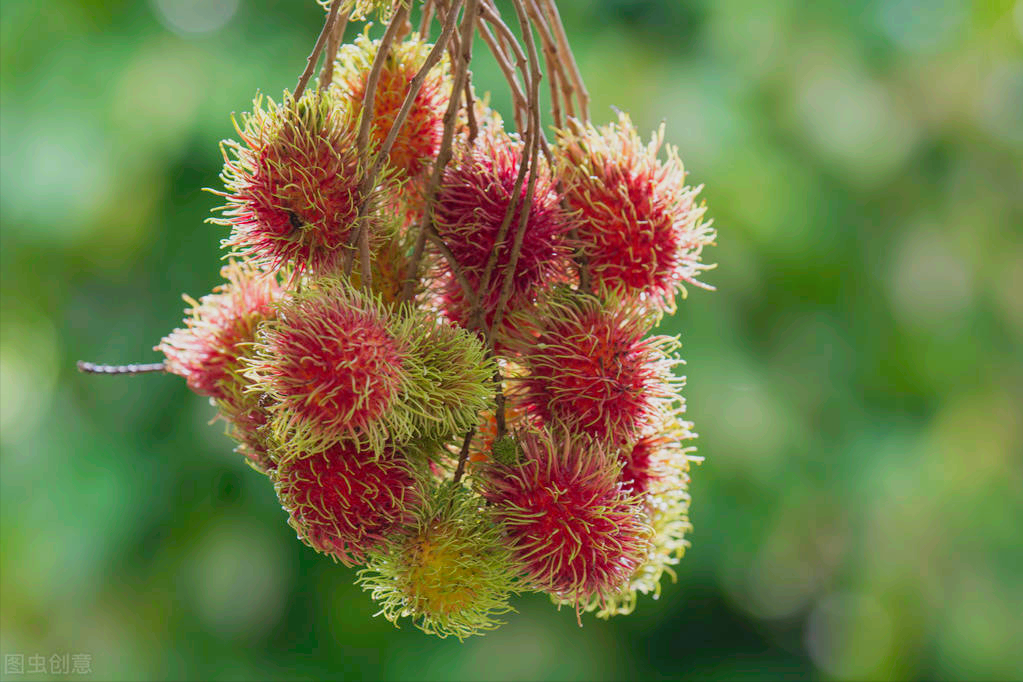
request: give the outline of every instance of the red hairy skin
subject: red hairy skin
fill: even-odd
[[[154,348],[165,355],[167,371],[185,378],[190,388],[198,394],[225,400],[233,387],[228,384],[239,379],[231,373],[239,367],[239,359],[253,339],[259,323],[275,316],[273,303],[281,297],[282,291],[275,277],[268,274],[248,263],[231,262],[220,271],[227,282],[218,286],[199,301],[186,297],[192,307],[186,312],[185,327],[174,330]]]
[[[281,308],[278,321],[260,335],[258,352],[250,363],[248,375],[275,400],[274,413],[286,416],[287,438],[307,450],[323,448],[343,438],[356,438],[371,429],[398,396],[402,385],[403,350],[400,343],[390,335],[376,308],[360,298],[341,295],[331,290],[310,292],[294,298]]]
[[[479,292],[490,256],[496,249],[497,257],[489,284],[480,296],[486,323],[492,323],[523,212],[527,215],[521,251],[514,270],[508,310],[530,306],[542,290],[567,280],[570,261],[565,235],[572,227],[570,216],[561,208],[553,179],[545,166],[541,164],[532,202],[524,207],[529,179],[527,174],[520,190],[516,207],[502,240],[498,243],[498,237],[513,196],[522,154],[522,144],[504,134],[482,129],[474,144],[462,147],[446,170],[434,210],[434,219],[438,234],[450,250],[470,286]],[[450,272],[442,272],[442,304],[449,317],[462,326],[471,325],[469,304],[459,284]]]
[[[340,443],[320,453],[287,457],[279,462],[273,476],[278,497],[290,517],[289,521],[302,540],[318,551],[329,554],[347,567],[365,562],[366,552],[378,546],[386,539],[387,533],[398,525],[409,523],[422,499],[419,483],[409,463],[390,449],[379,455],[348,443]]]
[[[700,262],[702,247],[713,243],[715,235],[709,223],[702,223],[704,207],[696,204],[695,198],[701,188],[687,187],[685,170],[674,149],[668,146],[666,160],[658,160],[658,153],[663,144],[663,126],[647,146],[642,143],[627,115],[621,114],[617,123],[596,130],[592,126],[560,133],[556,150],[566,204],[578,213],[579,221],[576,233],[596,290],[610,292],[666,310],[673,310],[675,293],[685,293],[683,285],[687,283],[710,288],[695,279],[708,266]]]
[[[667,336],[643,338],[650,325],[641,314],[614,304],[604,305],[592,297],[578,297],[575,301],[547,304],[538,313],[539,336],[518,346],[526,372],[517,388],[528,412],[545,424],[560,423],[575,434],[583,434],[615,444],[635,438],[643,424],[664,406],[678,400],[671,368],[675,363],[666,354],[678,344]]]
[[[326,273],[337,272],[362,203],[372,199],[361,189],[366,169],[358,156],[356,145],[356,120],[349,110],[330,99],[310,92],[297,103],[287,98],[281,106],[269,101],[264,111],[261,100],[256,100],[254,113],[244,118],[244,126],[238,130],[242,141],[225,143],[225,166],[222,176],[226,184],[224,218],[214,221],[233,228],[224,245],[273,269],[293,263],[296,275],[305,272]]]
[[[651,531],[640,499],[623,489],[619,481],[620,470],[613,451],[601,449],[588,439],[557,438],[546,433],[524,432],[519,434],[520,462],[512,466],[490,463],[481,470],[481,491],[503,521],[514,553],[535,586],[560,601],[572,602],[578,607],[617,593],[644,560],[649,547]]]

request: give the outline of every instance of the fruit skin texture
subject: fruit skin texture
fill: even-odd
[[[520,587],[518,570],[504,541],[502,530],[478,497],[446,480],[435,492],[429,503],[418,509],[415,522],[394,537],[382,551],[371,554],[367,567],[359,573],[358,582],[380,605],[382,615],[397,626],[401,618],[411,618],[414,625],[426,633],[443,637],[454,636],[460,640],[495,628],[502,624],[495,616],[514,610],[507,601]]]
[[[567,296],[554,296],[518,327],[539,329],[538,333],[521,338],[514,345],[525,372],[517,382],[516,394],[528,413],[542,424],[561,424],[574,434],[587,435],[616,444],[636,437],[642,425],[663,409],[669,409],[680,400],[677,392],[682,380],[671,373],[677,362],[669,356],[678,346],[677,340],[664,336],[644,337],[652,323],[649,315],[611,298],[606,304],[591,296],[574,294]]]
[[[362,204],[369,201],[371,217],[379,189],[365,191],[362,186],[369,168],[359,158],[357,147],[357,117],[350,108],[341,106],[337,100],[308,90],[297,102],[286,92],[281,104],[257,95],[251,113],[242,115],[241,125],[235,125],[242,142],[228,140],[221,144],[226,164],[221,175],[226,192],[213,192],[226,199],[222,218],[210,221],[233,228],[230,236],[223,242],[224,246],[273,270],[292,263],[296,275],[311,271],[322,275],[337,272]],[[386,174],[380,182],[387,185]]]
[[[532,586],[551,595],[556,601],[574,604],[580,610],[592,601],[601,603],[621,590],[649,552],[651,532],[640,498],[624,488],[619,480],[620,466],[614,451],[601,447],[589,439],[539,431],[523,431],[517,435],[519,447],[518,464],[508,465],[492,462],[484,466],[479,476],[480,493],[489,501],[504,524],[514,555],[522,564]]]
[[[240,379],[235,372],[240,366],[240,357],[246,353],[260,323],[277,315],[273,304],[284,295],[276,278],[249,262],[232,261],[220,271],[226,282],[214,288],[213,292],[196,301],[188,296],[184,297],[191,307],[186,310],[185,327],[174,330],[154,348],[165,355],[167,371],[185,378],[190,388],[198,394],[218,399],[229,399]]]
[[[443,117],[447,107],[450,84],[448,61],[444,58],[428,72],[388,155],[388,163],[398,171],[398,178],[415,182],[420,180],[438,154],[443,134]],[[373,104],[372,141],[380,147],[391,130],[391,124],[401,109],[413,78],[425,62],[433,45],[415,40],[407,40],[393,46],[381,72]],[[353,43],[341,47],[334,76],[334,84],[342,98],[355,110],[361,109],[369,73],[380,44],[361,33]]]
[[[277,320],[261,330],[245,375],[254,383],[252,389],[270,395],[271,430],[281,449],[290,453],[320,452],[342,440],[350,440],[380,453],[387,443],[402,445],[416,439],[445,440],[475,424],[479,412],[489,404],[494,366],[476,336],[441,321],[427,312],[404,308],[388,309],[375,297],[334,278],[321,278],[281,306]]]
[[[416,507],[422,502],[421,483],[411,464],[400,455],[389,449],[379,455],[350,443],[339,443],[320,453],[288,456],[280,460],[272,476],[278,497],[289,514],[289,522],[304,542],[318,551],[326,553],[347,566],[363,563],[368,551],[384,542],[389,532],[397,526],[411,521]]]
[[[474,143],[465,143],[456,149],[455,157],[445,170],[433,213],[437,234],[447,246],[473,291],[481,291],[481,305],[486,324],[492,323],[523,212],[526,218],[520,254],[511,275],[512,283],[508,311],[530,307],[540,292],[568,278],[570,259],[566,235],[573,225],[570,215],[562,209],[554,180],[541,156],[532,202],[524,207],[529,180],[527,175],[517,196],[515,209],[501,236],[507,210],[512,202],[522,153],[522,142],[488,126],[482,126]],[[441,300],[445,313],[460,326],[471,326],[471,303],[445,262],[441,261]],[[496,263],[485,286],[483,281],[491,254],[496,251]]]
[[[273,437],[292,453],[320,453],[345,438],[380,452],[388,438],[407,437],[411,428],[407,415],[396,409],[408,382],[406,344],[392,335],[388,325],[388,313],[372,298],[337,280],[323,279],[281,305],[275,323],[262,328],[246,373],[255,389],[272,397]]]
[[[588,264],[593,286],[597,291],[608,292],[666,311],[673,311],[675,293],[685,294],[685,283],[707,287],[696,280],[700,272],[711,266],[701,263],[702,247],[712,244],[716,235],[710,224],[701,222],[705,207],[694,202],[699,189],[686,186],[684,168],[675,149],[668,145],[666,160],[658,160],[658,152],[663,144],[664,126],[660,127],[649,143],[644,146],[627,114],[620,113],[618,122],[599,128],[575,122],[559,134],[555,150],[556,164],[566,202],[571,209],[579,212],[578,246]]]
[[[653,594],[655,599],[660,594],[662,577],[666,574],[674,581],[676,577],[671,567],[680,561],[689,545],[688,536],[693,529],[688,516],[690,496],[688,491],[690,464],[702,460],[691,453],[696,449],[683,443],[695,438],[691,423],[666,414],[650,423],[643,436],[621,447],[619,457],[624,462],[620,479],[625,486],[640,494],[653,530],[653,539],[645,561],[637,568],[624,588],[601,603],[595,600],[587,605],[586,610],[595,610],[597,617],[606,619],[616,615],[627,615],[635,609],[639,595]]]

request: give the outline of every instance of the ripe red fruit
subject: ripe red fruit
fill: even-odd
[[[249,263],[232,261],[221,270],[221,275],[228,281],[197,301],[186,296],[185,300],[192,306],[186,311],[185,327],[174,330],[154,348],[164,354],[166,370],[185,378],[190,388],[201,395],[222,399],[232,393],[232,385],[242,380],[234,374],[240,367],[239,359],[246,351],[246,345],[253,340],[257,327],[261,322],[274,316],[273,302],[281,297],[282,291],[275,277]]]
[[[572,225],[569,215],[561,207],[554,181],[541,156],[533,200],[525,207],[529,177],[527,175],[517,196],[515,209],[501,239],[501,229],[513,198],[522,152],[522,143],[501,131],[483,127],[474,143],[461,147],[445,171],[434,209],[434,220],[437,232],[450,251],[473,291],[479,292],[486,323],[491,324],[497,306],[523,213],[526,218],[520,254],[511,275],[512,287],[507,309],[513,310],[529,306],[543,289],[566,280],[570,253],[564,237]],[[470,326],[470,305],[459,283],[444,262],[442,304],[449,317],[463,326]],[[485,287],[483,279],[493,253],[495,262]]]
[[[368,168],[358,156],[356,116],[337,101],[310,90],[297,103],[287,93],[281,105],[257,96],[252,114],[244,114],[238,131],[242,142],[228,141],[223,144],[225,165],[222,175],[227,191],[216,193],[226,198],[224,218],[212,221],[233,228],[224,245],[273,269],[292,263],[297,274],[310,270],[323,274],[337,271],[362,203],[373,199],[362,186]]]
[[[494,504],[497,515],[503,521],[515,556],[524,566],[526,574],[537,588],[552,595],[556,600],[570,602],[581,608],[595,600],[599,602],[618,593],[646,558],[652,533],[639,498],[624,490],[619,481],[620,468],[614,451],[602,448],[589,439],[541,432],[523,432],[517,435],[520,451],[517,464],[508,465],[492,462],[481,471],[481,493]]]
[[[628,116],[622,112],[618,122],[598,129],[590,125],[561,132],[556,149],[557,166],[566,202],[572,209],[580,212],[577,233],[580,247],[587,260],[593,287],[668,310],[674,309],[674,296],[688,283],[704,286],[695,279],[708,266],[700,262],[702,248],[714,242],[715,234],[709,223],[701,223],[705,207],[694,202],[699,189],[686,186],[684,168],[674,148],[667,146],[667,160],[657,159],[664,135],[663,125],[647,145],[643,144]]]
[[[291,452],[321,451],[344,438],[353,439],[378,449],[389,434],[380,421],[403,391],[404,345],[390,334],[382,309],[372,300],[333,280],[324,280],[316,287],[296,295],[281,308],[278,321],[261,332],[248,372],[249,378],[273,399],[274,433]]]
[[[410,522],[423,498],[418,479],[409,463],[390,449],[378,455],[370,450],[364,450],[351,443],[339,443],[319,453],[288,456],[279,461],[273,476],[277,493],[283,507],[290,514],[289,522],[303,541],[318,551],[329,554],[345,565],[351,566],[365,561],[365,553],[385,541],[388,532],[397,525]]]
[[[443,117],[447,106],[450,87],[446,60],[441,60],[427,75],[413,101],[406,120],[397,135],[387,158],[391,166],[400,171],[400,176],[412,180],[419,179],[439,150],[443,134]],[[413,78],[425,62],[432,45],[415,40],[409,40],[392,46],[388,59],[383,64],[374,98],[371,137],[375,145],[381,145],[391,131],[392,124],[401,109]],[[335,74],[334,82],[340,89],[343,97],[357,110],[362,106],[369,74],[380,43],[361,35],[356,37],[354,44],[343,46],[338,58],[339,67]]]
[[[676,340],[663,336],[645,337],[651,322],[641,313],[613,302],[605,304],[590,296],[574,295],[569,298],[548,302],[535,314],[538,337],[516,343],[525,373],[518,383],[522,403],[529,413],[545,424],[561,423],[575,434],[584,434],[617,444],[635,437],[644,423],[679,399],[676,385],[680,380],[672,375],[672,368],[677,362],[668,355],[678,345]]]

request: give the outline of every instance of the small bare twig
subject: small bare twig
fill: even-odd
[[[457,485],[464,474],[471,443],[476,431],[475,426],[466,433],[460,450],[458,462],[453,478],[453,485]]]
[[[329,88],[333,80],[333,73],[338,51],[349,19],[349,13],[342,14],[344,15],[339,15],[328,39],[324,61],[319,77],[318,83],[318,87],[321,91]]]
[[[161,373],[167,371],[165,363],[132,364],[124,365],[105,365],[79,361],[76,366],[80,372],[91,374],[120,375],[134,375],[150,373]]]
[[[300,77],[293,96],[295,100],[299,99],[303,93],[315,69],[316,64],[331,32],[337,20],[339,11],[343,0],[333,0],[323,27],[311,53],[307,59],[307,64],[303,72]]]
[[[473,28],[479,8],[479,0],[467,0],[463,13],[460,38],[461,54],[455,65],[452,88],[447,109],[443,117],[444,127],[440,149],[434,165],[426,195],[423,215],[413,252],[405,277],[402,292],[402,300],[407,303],[411,301],[420,263],[422,259],[427,235],[426,226],[431,222],[433,208],[445,168],[453,154],[452,147],[461,91],[466,77],[471,56]],[[453,22],[455,17],[450,14],[448,21]]]

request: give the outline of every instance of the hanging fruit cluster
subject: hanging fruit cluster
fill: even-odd
[[[268,478],[301,541],[347,566],[360,566],[357,579],[395,624],[406,618],[428,633],[461,638],[494,628],[514,593],[539,590],[558,604],[604,617],[631,612],[639,594],[654,593],[686,548],[691,427],[684,419],[675,339],[650,333],[704,268],[700,251],[715,238],[674,149],[663,145],[663,129],[643,143],[626,114],[602,128],[588,122],[587,97],[553,0],[514,1],[521,42],[490,0],[334,2],[299,86],[278,99],[260,96],[235,123],[239,139],[224,141],[223,206],[214,222],[226,228],[224,284],[191,305],[184,323],[157,346],[166,362],[147,367],[183,376],[192,390],[213,400],[239,452]],[[513,130],[476,95],[468,68],[476,34],[492,51],[513,93]],[[340,45],[347,21],[380,15],[387,28],[376,41],[363,32],[351,44]],[[539,43],[547,67],[548,105],[541,105]],[[541,125],[541,109],[548,110],[556,134],[548,142]],[[321,53],[326,54],[317,87],[308,83]],[[130,372],[141,369],[83,366],[87,371]],[[427,42],[436,23],[440,37]]]

